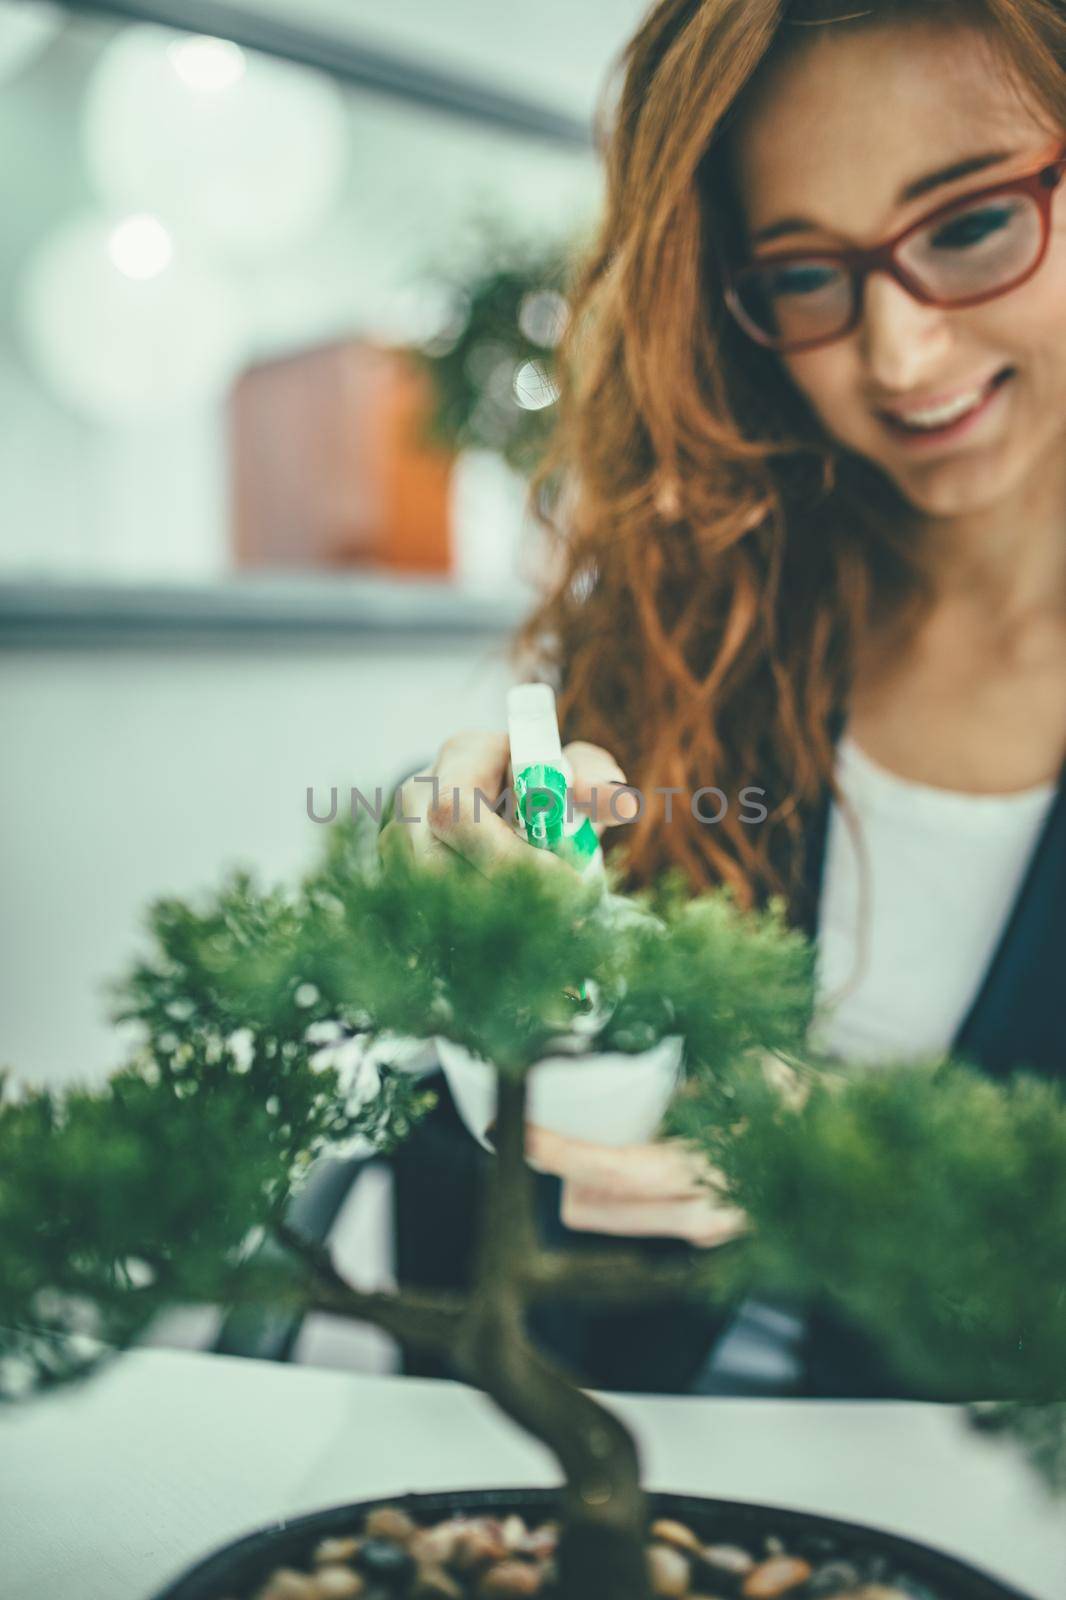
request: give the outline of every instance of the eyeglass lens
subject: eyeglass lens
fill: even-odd
[[[1027,273],[1041,253],[1043,230],[1039,205],[1026,194],[1008,193],[966,201],[908,237],[897,250],[897,262],[935,301],[948,305],[1008,288]],[[736,287],[747,316],[774,343],[790,344],[829,337],[848,326],[853,310],[854,279],[849,269],[814,256],[809,260],[794,259],[777,266],[771,261],[747,270]]]

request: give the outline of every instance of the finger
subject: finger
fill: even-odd
[[[691,1230],[687,1236],[690,1243],[701,1248],[715,1248],[748,1235],[752,1232],[751,1222],[746,1213],[735,1207],[706,1208],[702,1215],[698,1214],[693,1216]]]
[[[427,828],[414,834],[413,852],[420,866],[438,871],[453,867],[462,861],[462,857],[432,835]]]
[[[530,859],[530,846],[521,839],[503,813],[494,811],[504,793],[509,757],[509,742],[506,733],[475,730],[462,733],[444,743],[432,775],[434,782],[425,789],[425,812],[430,832],[443,844],[464,857],[485,873],[503,862]],[[574,871],[567,863],[547,850],[535,850],[532,856],[544,870]]]
[[[702,1198],[718,1175],[704,1158],[680,1141],[666,1140],[649,1144],[611,1147],[571,1138],[527,1123],[526,1136],[526,1156],[532,1165],[586,1188],[628,1200]]]
[[[618,762],[602,747],[583,741],[574,741],[563,748],[573,775],[573,804],[575,811],[589,815],[597,832],[601,835],[606,828],[632,822],[639,813],[639,802],[634,792],[626,786],[626,777]]]
[[[575,1231],[637,1238],[679,1238],[703,1248],[711,1248],[728,1242],[751,1230],[748,1218],[740,1208],[719,1204],[708,1198],[663,1201],[621,1202],[615,1197],[568,1184],[563,1189],[560,1212],[563,1224]]]
[[[439,868],[458,860],[456,854],[434,836],[425,819],[418,811],[422,796],[412,794],[415,777],[427,777],[426,773],[409,778],[397,793],[393,814],[378,837],[378,851],[386,863],[395,857],[415,862],[420,866]]]

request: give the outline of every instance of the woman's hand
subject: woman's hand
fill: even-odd
[[[680,1139],[620,1147],[607,1147],[571,1138],[527,1124],[526,1149],[529,1164],[563,1179],[561,1219],[569,1229],[627,1236],[677,1237],[702,1248],[723,1244],[749,1230],[745,1213],[722,1198],[723,1184],[715,1169],[696,1151]]]
[[[443,862],[456,853],[487,874],[501,862],[532,854],[546,870],[575,870],[549,850],[531,850],[502,814],[496,815],[490,808],[506,790],[509,778],[509,740],[505,732],[467,731],[446,740],[431,767],[407,779],[397,791],[392,817],[381,832],[378,850],[405,849],[424,863]],[[637,798],[627,791],[610,799],[615,785],[627,781],[619,765],[606,750],[581,740],[566,745],[564,752],[572,768],[574,809],[595,806],[594,826],[601,837],[605,827],[631,821],[637,813]]]

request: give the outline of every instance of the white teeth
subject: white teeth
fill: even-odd
[[[940,406],[901,414],[897,418],[908,427],[923,428],[941,427],[957,419],[975,407],[984,398],[985,388],[980,388],[972,391]]]

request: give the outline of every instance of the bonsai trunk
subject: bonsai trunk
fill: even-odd
[[[498,1155],[488,1184],[482,1239],[473,1292],[456,1352],[462,1367],[505,1413],[553,1451],[565,1473],[564,1529],[560,1544],[560,1591],[565,1600],[586,1600],[591,1593],[611,1594],[613,1600],[649,1600],[650,1592],[644,1550],[646,1504],[640,1487],[637,1451],[631,1435],[618,1420],[549,1365],[531,1346],[524,1327],[529,1298],[528,1265],[537,1252],[529,1171],[524,1154],[526,1092],[523,1075],[499,1073],[495,1142]]]

